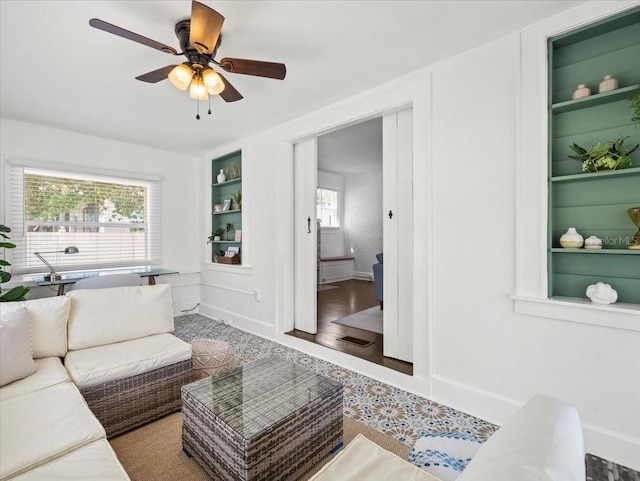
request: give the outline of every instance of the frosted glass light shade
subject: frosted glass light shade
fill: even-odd
[[[203,80],[198,78],[199,79],[194,79],[191,83],[190,90],[190,94],[191,98],[198,100],[207,100],[208,98],[207,90],[204,84]]]
[[[189,65],[184,64],[180,64],[172,69],[168,77],[169,81],[177,88],[181,90],[186,90],[189,86],[191,82],[193,74],[193,71]]]
[[[206,68],[202,73],[202,78],[208,94],[212,95],[216,95],[220,93],[224,90],[225,86],[221,78],[217,72],[210,68]]]

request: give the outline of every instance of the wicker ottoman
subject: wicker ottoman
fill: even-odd
[[[229,344],[223,341],[208,339],[196,339],[191,342],[192,348],[192,379],[200,379],[214,375],[238,366],[239,363],[234,351]]]

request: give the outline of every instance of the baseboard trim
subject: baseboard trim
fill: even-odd
[[[434,400],[441,403],[498,425],[501,425],[521,407],[526,401],[519,401],[482,390],[435,375],[432,379],[432,391]],[[640,470],[640,461],[637,455],[640,450],[640,439],[591,424],[582,422],[582,426],[586,452],[594,454],[608,460],[636,470]]]
[[[207,317],[224,321],[234,327],[263,337],[271,339],[274,327],[274,326],[266,322],[244,316],[238,315],[237,313],[207,304],[201,304],[199,307],[199,313]]]

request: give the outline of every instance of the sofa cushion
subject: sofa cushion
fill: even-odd
[[[579,417],[575,408],[551,397],[536,395],[495,433],[486,441],[462,474],[458,477],[458,481],[494,481],[498,479],[525,481],[585,481],[585,468],[583,440]]]
[[[144,373],[191,358],[191,345],[177,338],[171,334],[157,334],[152,336],[74,351],[69,351],[65,358],[64,363],[73,381],[79,388],[83,388]]]
[[[105,437],[105,430],[88,407],[77,388],[71,383],[62,383],[45,389],[2,401],[0,414],[0,479],[14,476],[49,462],[83,446]]]
[[[11,311],[4,312],[0,321],[0,387],[17,380],[22,379],[34,373],[38,368],[37,364],[33,361],[30,322],[28,312],[26,308],[22,307]]]
[[[387,451],[365,437],[359,434],[347,447],[318,471],[309,481],[388,481],[392,480],[403,481],[440,481],[440,480],[401,458]]]
[[[35,373],[23,379],[15,381],[7,385],[0,388],[0,401],[40,390],[61,383],[70,381],[69,376],[59,357],[49,357],[34,360],[38,367]]]
[[[68,342],[70,351],[119,342],[173,331],[174,325],[170,289],[169,285],[119,287],[115,288],[70,291],[67,295],[71,301],[68,330]]]
[[[63,357],[67,350],[67,320],[69,312],[70,300],[63,296],[54,297],[17,302],[0,303],[0,314],[4,317],[5,312],[22,307],[27,308],[31,322],[33,357],[40,358],[55,356]]]
[[[55,480],[78,481],[126,481],[130,480],[107,440],[99,440],[59,458],[45,465],[38,467],[15,478],[15,481],[51,481]]]

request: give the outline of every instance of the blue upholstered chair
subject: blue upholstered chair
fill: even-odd
[[[373,265],[373,272],[376,295],[377,301],[379,301],[381,311],[383,308],[383,253],[376,254],[377,261],[379,262]]]

